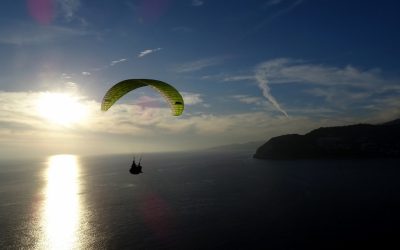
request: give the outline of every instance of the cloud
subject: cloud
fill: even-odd
[[[72,78],[69,74],[65,73],[62,73],[61,77],[64,79],[71,79]]]
[[[259,106],[264,104],[264,102],[261,98],[252,96],[244,95],[233,95],[232,98],[237,100],[242,103],[248,104],[252,104],[257,105]]]
[[[139,57],[143,57],[147,55],[161,50],[163,48],[156,48],[154,49],[148,49],[143,51],[139,53],[138,57],[141,58]]]
[[[396,91],[398,85],[395,80],[389,80],[382,77],[380,69],[364,70],[360,70],[350,65],[348,65],[342,68],[318,64],[314,64],[301,60],[297,60],[285,58],[279,58],[264,62],[256,67],[254,76],[263,95],[274,107],[287,117],[287,112],[283,109],[271,92],[270,85],[279,84],[302,84],[315,87],[306,90],[303,92],[311,95],[324,98],[327,102],[334,104],[339,108],[345,108],[350,104],[364,102],[375,94],[379,93],[381,94]],[[239,81],[253,78],[247,75],[240,75],[238,76],[230,76],[223,81]]]
[[[213,114],[201,114],[193,116],[188,116],[175,122],[158,124],[160,128],[176,133],[191,133],[191,139],[196,138],[197,142],[200,143],[205,140],[212,145],[238,142],[266,140],[271,137],[289,133],[305,133],[318,127],[332,125],[338,125],[344,123],[333,121],[328,119],[324,120],[313,120],[300,116],[287,118],[280,116],[270,116],[265,114],[265,112],[246,112],[242,113],[217,115]],[[354,118],[348,120],[346,124],[354,123]],[[221,139],[228,136],[230,140]]]
[[[397,87],[396,80],[385,79],[381,74],[381,70],[377,69],[365,70],[361,70],[349,65],[342,68],[318,64],[312,64],[302,60],[297,60],[285,58],[280,58],[267,61],[260,65],[260,70],[267,74],[271,84],[296,83],[305,83],[323,86],[350,86],[369,89],[379,87],[386,90]]]
[[[201,97],[202,95],[198,93],[182,92],[180,93],[182,94],[184,101],[185,105],[194,105],[199,104],[204,102],[202,98]]]
[[[177,119],[171,116],[169,111],[169,107],[146,107],[142,105],[134,104],[116,104],[108,111],[104,113],[99,111],[100,103],[82,97],[78,97],[82,105],[88,110],[89,118],[74,127],[68,128],[68,133],[87,133],[118,134],[144,136],[154,137],[154,131],[158,131],[159,134],[169,134],[194,133],[198,135],[214,135],[224,131],[226,128],[233,128],[239,124],[251,126],[252,115],[223,115],[219,116],[202,114],[203,115],[191,115],[189,110],[187,115]],[[21,134],[23,140],[23,135],[30,134],[34,135],[36,130],[42,133],[53,133],[58,136],[66,135],[65,130],[58,131],[50,124],[42,119],[37,111],[37,101],[43,93],[39,92],[0,92],[0,123],[9,125],[0,127],[0,134],[8,134],[8,138],[15,137]],[[183,93],[186,105],[193,105],[203,103],[201,95],[196,93]],[[156,100],[151,98],[142,98],[144,102],[152,102]],[[0,141],[4,140],[4,136]]]
[[[203,5],[204,3],[204,1],[200,0],[192,0],[192,6],[198,7]]]
[[[237,76],[228,76],[223,79],[224,82],[227,82],[242,81],[255,80],[255,77],[252,75],[239,75]]]
[[[129,60],[125,58],[121,58],[121,59],[111,61],[110,63],[99,67],[91,68],[90,70],[93,72],[97,72],[105,70],[116,65],[120,63],[123,63],[128,61]],[[81,72],[82,75],[87,76],[91,75],[92,73],[88,71],[83,71],[85,72]]]
[[[349,90],[332,87],[326,87],[324,88],[314,88],[306,90],[305,91],[305,92],[317,97],[322,97],[328,102],[335,104],[336,107],[345,108],[351,103],[355,103],[358,102],[363,101],[372,96],[373,93],[364,90],[350,91]]]
[[[79,92],[79,88],[77,83],[73,82],[69,82],[71,81],[64,83],[63,89],[64,88],[66,92],[74,93],[78,93]]]
[[[288,115],[284,109],[282,109],[280,105],[271,93],[269,86],[269,82],[267,78],[268,72],[268,64],[260,64],[262,65],[258,66],[255,72],[255,77],[258,83],[258,86],[262,91],[263,96],[278,110],[282,113],[287,117],[288,117]]]
[[[346,115],[342,113],[338,116],[321,116],[317,119],[311,119],[309,114],[295,114],[288,118],[281,116],[267,114],[263,112],[246,112],[231,114],[199,113],[192,113],[190,109],[186,109],[182,117],[172,117],[166,104],[159,107],[134,104],[117,103],[107,112],[99,111],[100,103],[81,96],[77,96],[80,102],[88,111],[88,118],[72,127],[60,129],[43,120],[36,110],[36,101],[42,93],[38,92],[0,92],[0,147],[6,150],[0,153],[24,151],[28,153],[47,150],[54,153],[66,152],[109,153],[111,149],[106,146],[101,150],[102,145],[108,145],[109,140],[113,141],[113,152],[121,152],[125,149],[154,150],[203,148],[220,144],[242,142],[256,140],[266,140],[273,136],[289,133],[304,133],[321,126],[344,125],[364,121],[385,121],[399,117],[400,103],[398,98],[378,99],[368,107],[368,120],[361,115]],[[187,105],[204,104],[199,93],[183,93]],[[237,95],[235,99],[252,104],[263,100],[251,96]],[[330,109],[324,109],[317,112],[333,113]],[[154,102],[150,97],[142,101]],[[307,112],[315,112],[313,108]]]
[[[125,62],[128,60],[124,58],[121,59],[112,61],[110,64],[110,66],[115,66],[115,65],[120,63]]]
[[[400,87],[398,83],[398,79],[391,79],[383,76],[381,70],[377,69],[362,70],[350,65],[339,67],[312,63],[302,60],[297,60],[285,58],[278,58],[261,63],[255,70],[255,76],[264,96],[279,110],[283,113],[279,104],[270,92],[270,86],[277,84],[301,84],[304,89],[298,93],[299,96],[305,93],[314,97],[320,97],[337,108],[349,109],[352,104],[352,109],[356,109],[355,104],[362,105],[373,100],[381,98],[383,96],[390,96],[397,95],[400,91]]]
[[[369,112],[368,113],[370,114],[369,119],[367,122],[380,122],[380,123],[389,121],[395,119],[399,119],[400,117],[400,98],[397,97],[399,96],[390,96],[388,97],[375,99],[365,107]]]
[[[0,91],[0,121],[3,123],[15,124],[19,124],[18,128],[19,127],[29,127],[27,128],[35,127],[35,125],[40,123],[40,121],[32,115],[32,110],[35,110],[35,104],[33,100],[37,99],[38,95],[33,93],[23,92],[6,92]],[[7,129],[12,131],[13,126]]]
[[[51,25],[38,25],[30,23],[17,22],[10,25],[4,26],[0,28],[0,43],[6,44],[17,45],[39,44],[55,42],[61,40],[66,40],[66,39],[80,36],[89,35],[86,31],[59,26]]]
[[[206,68],[217,65],[222,63],[226,58],[220,57],[214,57],[210,58],[207,58],[194,61],[185,63],[180,65],[176,67],[176,71],[179,73],[185,73],[199,71],[205,68]]]
[[[181,93],[184,100],[184,104],[188,106],[192,105],[203,104],[204,106],[204,100],[202,99],[202,95],[198,93],[186,92],[179,92]],[[148,104],[157,103],[162,103],[162,107],[165,103],[165,98],[161,96],[157,97],[144,96],[140,96],[134,103],[134,104],[139,105],[143,107],[145,106],[149,107],[150,105]]]

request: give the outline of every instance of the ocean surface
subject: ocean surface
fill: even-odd
[[[37,160],[0,161],[0,249],[255,249],[362,249],[367,246],[379,249],[400,249],[400,161],[383,159],[363,160],[330,160],[272,161],[251,159],[251,153],[196,153],[143,154],[143,174],[135,176],[128,173],[133,156],[123,155],[92,157],[81,157],[73,155],[57,155]]]

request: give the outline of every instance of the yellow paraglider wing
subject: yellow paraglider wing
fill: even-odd
[[[102,101],[101,110],[106,111],[118,100],[123,96],[129,92],[140,87],[149,86],[156,90],[163,95],[166,100],[169,104],[173,115],[177,116],[181,115],[184,109],[184,103],[183,99],[181,95],[175,88],[168,84],[164,82],[156,80],[148,79],[128,79],[120,82],[111,87],[104,96]]]

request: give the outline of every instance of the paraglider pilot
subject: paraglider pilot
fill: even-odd
[[[141,173],[143,173],[142,170],[141,161],[141,157],[140,159],[138,163],[137,165],[135,161],[135,156],[133,159],[133,160],[130,170],[129,170],[131,174],[137,175]]]

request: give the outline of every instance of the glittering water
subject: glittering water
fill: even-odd
[[[41,236],[37,246],[38,249],[71,249],[78,244],[78,238],[79,234],[78,230],[80,225],[84,225],[84,218],[82,218],[83,210],[79,194],[79,182],[78,178],[80,167],[77,156],[71,155],[57,155],[49,158],[46,171],[43,175],[46,180],[46,186],[43,192],[45,197],[41,212],[40,228],[42,229]]]
[[[125,155],[84,158],[72,155],[58,155],[35,161],[0,161],[0,249],[234,249],[295,249],[315,247],[321,249],[331,249],[377,245],[381,247],[397,244],[397,237],[400,232],[400,189],[398,160],[276,161],[263,161],[251,159],[249,154],[198,154],[161,154],[143,155],[144,174],[136,176],[128,174],[132,156]]]

